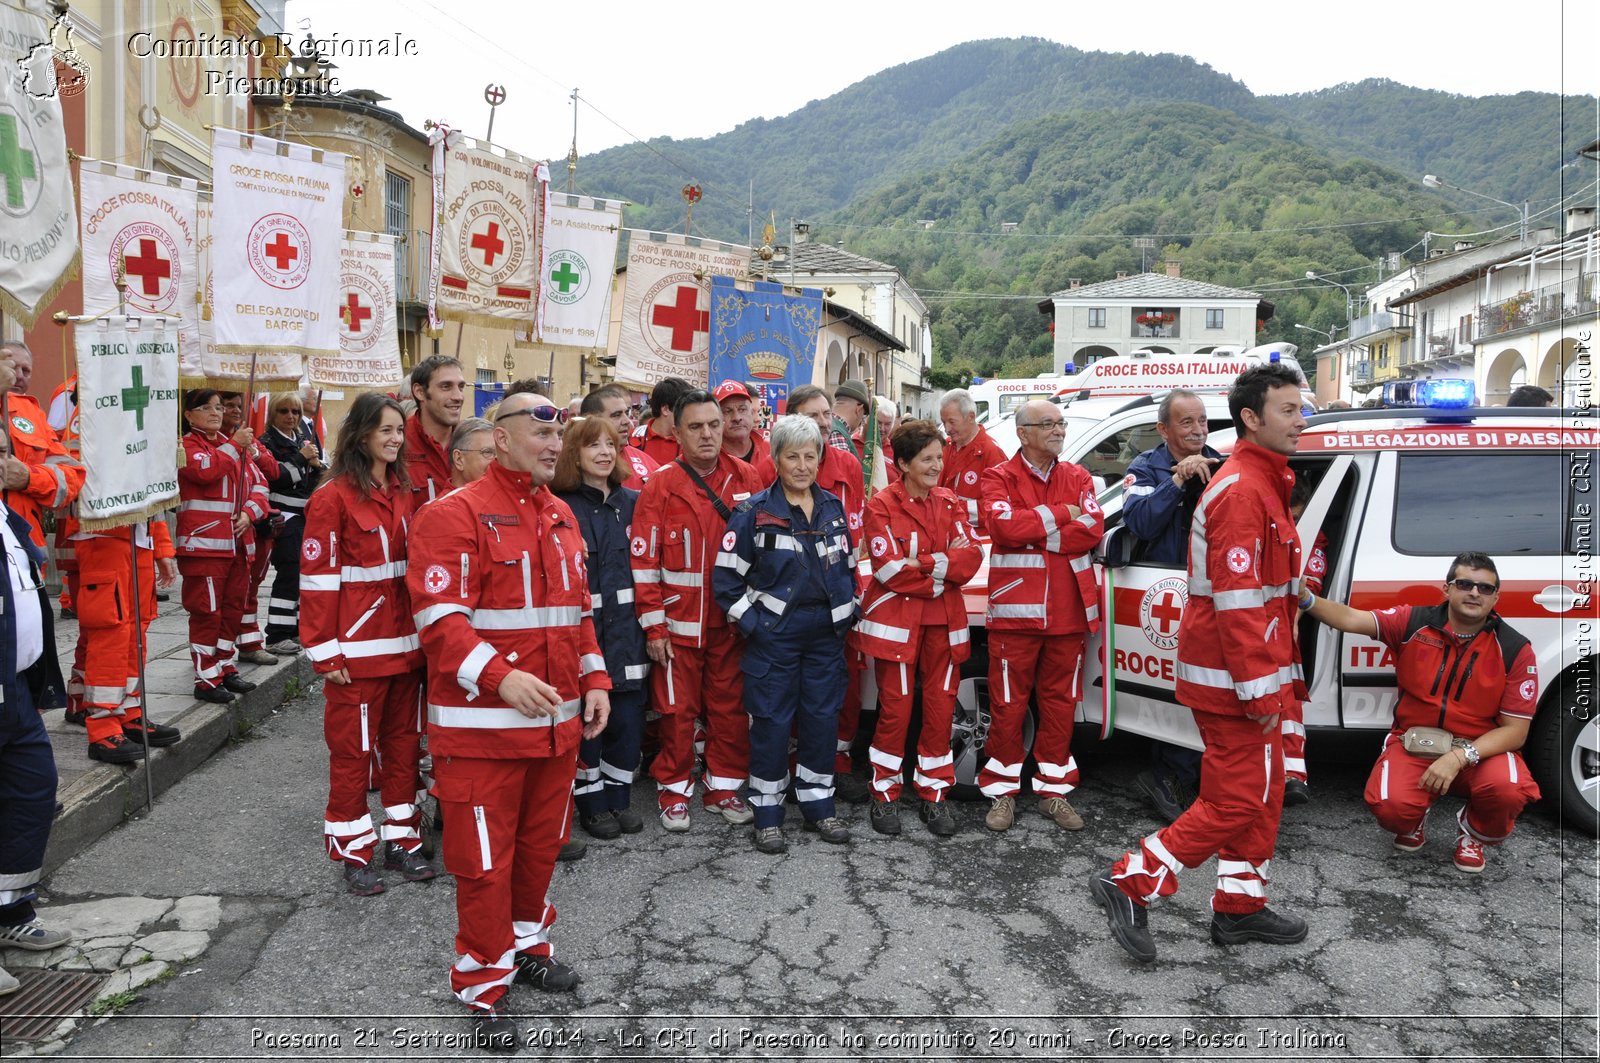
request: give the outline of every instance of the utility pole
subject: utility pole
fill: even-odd
[[[579,90],[576,86],[570,95],[573,111],[573,137],[567,161],[567,192],[571,194],[575,193],[575,174],[577,166],[578,156],[576,143],[578,116],[578,96]]]

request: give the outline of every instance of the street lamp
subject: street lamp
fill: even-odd
[[[1330,345],[1334,342],[1334,337],[1333,333],[1337,331],[1338,326],[1334,325],[1330,331],[1325,331],[1303,324],[1295,323],[1294,328],[1300,330],[1309,331],[1324,337]]]
[[[1307,279],[1322,282],[1340,289],[1345,293],[1347,305],[1347,327],[1353,323],[1354,296],[1350,288],[1345,285],[1330,278],[1319,275],[1315,271],[1309,270],[1304,274]]]
[[[1529,229],[1529,203],[1525,201],[1519,205],[1449,183],[1444,181],[1434,174],[1425,174],[1422,179],[1424,186],[1432,188],[1447,188],[1475,196],[1507,207],[1519,213],[1520,224],[1519,229],[1519,239],[1526,241]]]

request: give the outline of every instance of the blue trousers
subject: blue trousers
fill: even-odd
[[[578,757],[577,781],[574,790],[575,802],[582,818],[589,819],[605,811],[617,812],[629,807],[632,786],[641,760],[643,721],[649,691],[647,686],[633,691],[613,691],[610,695],[610,713],[606,727],[600,736],[580,741]]]
[[[41,717],[34,707],[25,683],[10,679],[0,685],[0,812],[0,926],[20,925],[35,918],[32,906],[55,811],[57,774],[52,748]]]
[[[784,815],[783,803],[790,780],[789,759],[791,732],[796,736],[796,794],[803,817],[813,821],[834,816],[834,767],[838,716],[843,704],[847,681],[843,637],[834,633],[827,605],[817,604],[793,607],[783,635],[760,635],[747,641],[743,660],[745,708],[750,717],[750,800],[757,828],[781,825]]]

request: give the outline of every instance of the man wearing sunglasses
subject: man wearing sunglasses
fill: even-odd
[[[1538,687],[1535,657],[1528,640],[1494,612],[1501,588],[1495,562],[1482,552],[1463,552],[1452,561],[1443,587],[1445,601],[1432,607],[1398,605],[1379,611],[1360,610],[1302,592],[1301,609],[1334,629],[1382,641],[1393,655],[1400,694],[1392,727],[1366,786],[1365,799],[1382,828],[1394,834],[1394,847],[1407,853],[1423,849],[1425,819],[1435,799],[1448,793],[1468,799],[1458,818],[1454,863],[1464,873],[1480,873],[1485,865],[1484,845],[1500,845],[1510,836],[1519,811],[1541,795],[1521,754],[1536,707]],[[1412,727],[1441,728],[1452,736],[1449,751],[1431,758],[1405,751],[1403,737]]]

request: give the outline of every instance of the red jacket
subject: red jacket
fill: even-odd
[[[656,419],[652,419],[636,427],[630,438],[630,444],[648,455],[659,466],[665,466],[681,457],[681,451],[675,436],[671,434],[662,437],[651,430]]]
[[[64,447],[48,424],[44,412],[32,397],[13,393],[5,396],[10,422],[8,426],[11,453],[16,459],[29,467],[29,479],[26,487],[6,492],[6,503],[29,523],[34,544],[43,548],[46,542],[42,528],[42,511],[65,506],[76,498],[84,483],[86,471],[79,461]]]
[[[681,464],[674,462],[662,466],[648,481],[635,506],[631,547],[636,612],[648,640],[670,637],[674,643],[696,647],[705,646],[708,632],[728,626],[725,615],[715,603],[711,587],[713,568],[728,524]],[[703,478],[730,510],[762,488],[750,465],[720,453],[716,469]]]
[[[406,438],[403,454],[408,476],[411,482],[416,508],[453,490],[449,457],[424,429],[418,413],[413,413],[406,421]]]
[[[1024,630],[1054,634],[1098,631],[1100,624],[1098,576],[1090,556],[1104,531],[1093,478],[1078,464],[1057,461],[1042,480],[1019,452],[1014,458],[984,472],[980,482],[984,528],[992,539],[986,628],[997,630]],[[1069,506],[1082,510],[1076,518],[1069,516]]]
[[[912,498],[901,483],[877,492],[866,505],[864,535],[874,577],[863,593],[861,613],[855,629],[859,650],[876,659],[907,662],[915,659],[925,615],[928,600],[942,601],[953,662],[964,662],[971,654],[966,611],[961,589],[982,564],[982,552],[964,518],[962,503],[950,492],[936,487],[926,499]],[[966,548],[948,549],[948,543],[962,535],[973,541]],[[908,559],[919,558],[921,566],[913,570],[905,566]]]
[[[630,476],[623,481],[624,485],[640,491],[648,479],[660,466],[648,453],[629,443],[623,446],[623,457],[631,470]]]
[[[861,463],[850,452],[836,448],[823,446],[816,481],[817,485],[840,499],[845,510],[851,548],[860,543],[865,502],[864,476]],[[778,475],[769,448],[763,461],[753,466],[761,490],[777,482]]]
[[[959,446],[952,440],[945,443],[943,454],[943,469],[940,480],[940,486],[949,490],[965,501],[968,522],[976,526],[982,524],[977,505],[982,498],[981,478],[985,470],[998,466],[1007,460],[1004,453],[988,434],[983,426],[979,425],[975,436],[966,446]]]
[[[232,523],[240,505],[239,490],[240,452],[231,439],[220,434],[210,438],[190,430],[181,437],[187,461],[178,471],[180,502],[178,509],[176,549],[178,556],[198,558],[231,558],[241,550],[240,541],[234,534]]]
[[[316,672],[325,673],[347,668],[352,679],[398,675],[423,668],[424,664],[406,586],[408,528],[413,502],[411,492],[392,484],[390,490],[365,497],[350,479],[342,477],[324,483],[311,497],[306,508],[300,567],[300,639]]]
[[[763,476],[764,463],[770,463],[771,458],[770,445],[765,432],[760,429],[754,429],[749,437],[750,447],[748,456],[738,455],[725,451],[745,462]],[[771,480],[762,485],[763,489],[771,485]]]
[[[279,473],[279,465],[271,453],[259,442],[251,445],[244,468],[244,479],[247,491],[242,501],[242,510],[248,514],[249,522],[240,538],[245,545],[247,553],[253,557],[255,553],[256,539],[255,523],[267,519],[272,511],[270,500],[270,483]]]
[[[582,695],[611,688],[592,621],[585,543],[571,510],[545,487],[533,488],[529,474],[511,471],[494,461],[483,478],[450,493],[417,513],[407,580],[417,628],[428,662],[429,749],[434,755],[497,759],[567,755],[575,750],[580,737]],[[499,685],[513,669],[527,671],[555,688],[561,703],[556,717],[528,718],[500,698]]]
[[[1392,731],[1399,735],[1412,726],[1440,727],[1471,741],[1498,726],[1500,715],[1531,720],[1536,712],[1538,687],[1536,661],[1529,641],[1494,612],[1477,635],[1463,644],[1449,627],[1447,603],[1432,607],[1399,606],[1374,613],[1379,639],[1393,651],[1396,659],[1396,680],[1400,691]]]
[[[1176,700],[1196,710],[1228,715],[1260,717],[1283,711],[1293,701],[1307,698],[1299,652],[1296,585],[1301,548],[1288,506],[1294,478],[1284,456],[1241,439],[1202,493],[1191,527],[1187,602],[1179,629]]]

